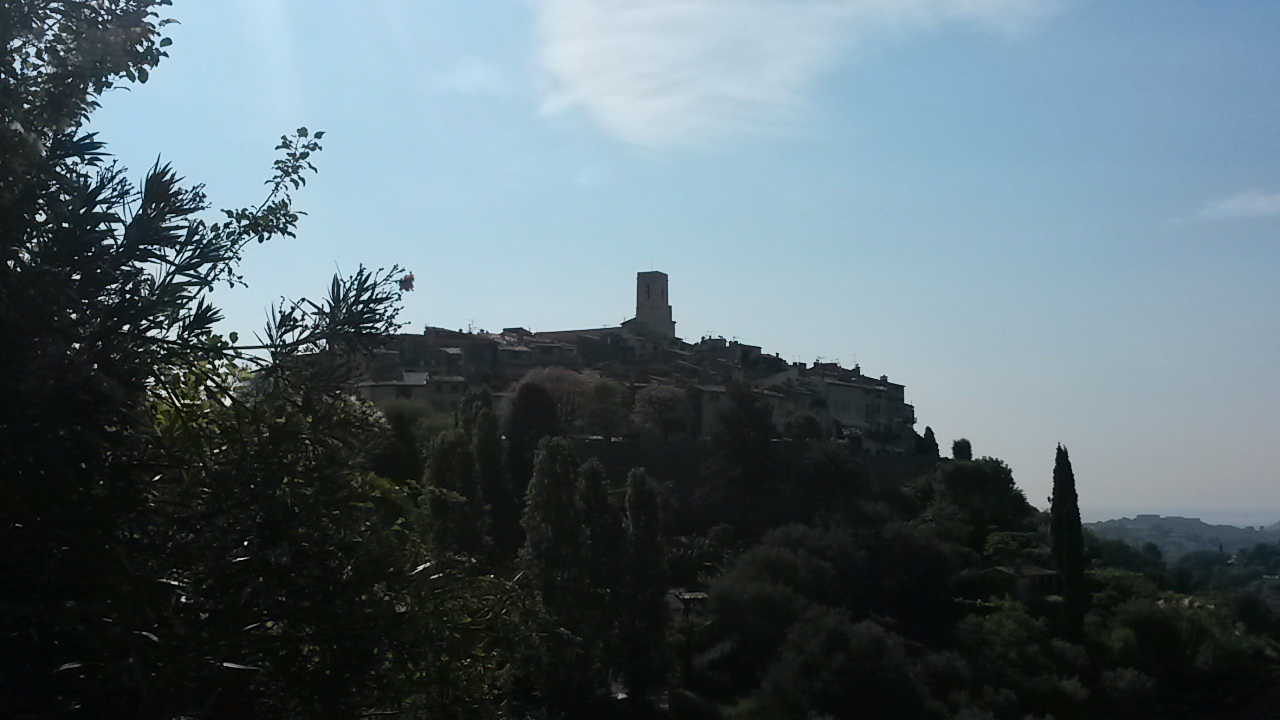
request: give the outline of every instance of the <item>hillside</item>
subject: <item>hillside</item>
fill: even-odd
[[[1259,543],[1280,543],[1280,523],[1263,528],[1244,528],[1227,525],[1211,525],[1199,519],[1173,516],[1165,517],[1153,514],[1142,514],[1134,517],[1087,523],[1085,527],[1103,538],[1117,539],[1139,548],[1148,543],[1156,543],[1167,561],[1172,562],[1189,553],[1199,551],[1221,551],[1231,553],[1250,548]]]

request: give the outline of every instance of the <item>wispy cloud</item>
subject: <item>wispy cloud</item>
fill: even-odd
[[[574,108],[584,109],[606,130],[629,142],[653,146],[702,143],[723,137],[764,131],[783,126],[804,110],[815,81],[871,33],[912,30],[950,22],[976,22],[1001,32],[1016,32],[1036,22],[1059,5],[1061,0],[541,0],[539,7],[539,54],[550,84],[542,111],[550,114]]]
[[[1280,192],[1265,192],[1257,190],[1252,190],[1211,202],[1202,208],[1197,218],[1203,221],[1246,219],[1269,217],[1280,217]]]

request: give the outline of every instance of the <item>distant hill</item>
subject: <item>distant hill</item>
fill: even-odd
[[[1149,542],[1154,543],[1160,548],[1166,561],[1172,562],[1191,552],[1207,550],[1234,553],[1239,550],[1250,548],[1259,543],[1280,543],[1280,522],[1263,528],[1244,528],[1227,525],[1211,525],[1197,518],[1144,514],[1131,517],[1084,524],[1086,528],[1103,538],[1117,539],[1139,548]]]

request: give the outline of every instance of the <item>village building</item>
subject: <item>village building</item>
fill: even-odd
[[[427,326],[421,334],[395,334],[384,339],[379,348],[364,357],[364,373],[355,391],[375,403],[395,398],[426,402],[433,410],[452,411],[467,388],[484,386],[500,393],[535,368],[559,367],[617,380],[636,390],[654,382],[684,389],[692,411],[691,434],[708,438],[715,430],[729,384],[751,387],[758,401],[768,408],[775,426],[781,428],[797,417],[817,426],[826,437],[857,437],[876,451],[909,451],[915,420],[914,408],[905,401],[905,387],[884,376],[865,376],[858,365],[850,369],[831,362],[791,363],[756,346],[720,337],[704,337],[694,344],[677,338],[667,275],[659,270],[636,273],[635,317],[614,327],[534,332],[522,327],[508,327],[497,333],[455,331]]]

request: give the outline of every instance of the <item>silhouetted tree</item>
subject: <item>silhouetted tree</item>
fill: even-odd
[[[428,517],[428,530],[436,548],[443,552],[461,552],[475,557],[483,555],[486,548],[487,526],[476,459],[472,451],[472,442],[460,428],[440,434],[433,442],[429,454],[425,476],[424,501]]]
[[[967,439],[961,438],[954,441],[952,447],[952,456],[954,460],[961,461],[970,461],[973,459],[971,442]]]
[[[585,581],[583,518],[578,496],[579,461],[568,440],[561,438],[546,438],[538,446],[533,475],[528,488],[522,524],[527,540],[521,554],[522,565],[543,597],[544,605],[553,618],[561,620],[572,616],[580,606],[580,593]]]
[[[497,418],[492,409],[484,409],[477,415],[471,438],[471,450],[476,462],[476,471],[488,515],[488,526],[492,558],[498,562],[506,562],[515,558],[523,539],[520,524],[520,501],[502,464],[502,450]]]
[[[667,635],[669,616],[665,601],[668,590],[668,577],[664,547],[661,538],[661,505],[657,487],[642,469],[634,469],[628,476],[626,502],[627,556],[623,571],[626,587],[619,601],[619,616],[620,661],[627,686],[633,697],[644,700],[663,687],[670,671],[670,660],[667,649]]]
[[[521,380],[520,385],[534,384],[546,390],[552,399],[556,412],[556,426],[562,432],[567,433],[579,430],[579,423],[591,403],[591,380],[576,371],[562,367],[551,366],[534,368],[528,371]]]
[[[585,540],[586,584],[583,631],[585,643],[602,670],[607,669],[611,654],[615,651],[614,630],[619,618],[617,605],[626,589],[620,586],[626,570],[626,537],[622,514],[609,501],[609,490],[603,466],[594,458],[583,463],[579,475],[579,494]]]
[[[940,454],[940,450],[934,432],[930,426],[926,426],[926,428],[920,444],[920,454],[930,457],[937,458]]]
[[[552,395],[541,385],[531,382],[520,383],[512,402],[506,424],[507,448],[506,468],[510,476],[512,487],[517,497],[524,497],[533,472],[535,456],[541,440],[556,433],[558,428],[558,411]]]
[[[795,414],[787,418],[783,425],[783,431],[788,438],[803,441],[812,441],[822,439],[823,431],[821,424],[817,417],[811,413],[806,412]]]
[[[679,388],[669,385],[651,384],[639,391],[636,395],[633,412],[633,420],[636,426],[650,432],[664,440],[669,440],[673,434],[688,432],[691,419],[691,407],[684,391]]]
[[[415,425],[426,411],[421,404],[415,405],[405,401],[386,404],[381,410],[390,429],[369,461],[370,469],[379,475],[402,484],[410,483],[416,486],[422,481],[425,468],[423,454],[414,431]]]
[[[1017,487],[1009,467],[1000,460],[993,458],[982,458],[976,461],[959,460],[939,465],[930,478],[932,497],[926,516],[950,538],[980,552],[985,549],[989,533],[1001,531],[1026,531],[1035,511],[1027,501],[1024,493]]]
[[[375,709],[401,710],[410,696],[417,707],[472,707],[488,652],[470,640],[486,611],[471,602],[469,583],[451,567],[429,556],[410,534],[401,491],[369,473],[370,452],[390,430],[383,417],[350,396],[350,369],[340,360],[360,351],[368,338],[394,332],[399,272],[366,271],[332,279],[327,298],[277,304],[258,347],[241,347],[235,333],[219,337],[212,291],[220,283],[238,284],[241,255],[256,244],[295,234],[299,215],[290,194],[306,182],[322,134],[302,128],[283,138],[264,196],[256,205],[212,214],[202,185],[185,185],[173,168],[157,163],[135,183],[85,127],[103,92],[122,82],[146,80],[169,44],[156,13],[168,0],[0,2],[0,216],[0,718],[356,717]],[[479,658],[467,667],[441,659]]]
[[[526,538],[520,557],[521,566],[540,597],[551,627],[541,637],[536,661],[537,683],[542,700],[557,711],[571,714],[584,712],[583,708],[604,689],[599,666],[590,646],[590,593],[588,589],[589,565],[585,545],[586,536],[579,496],[579,462],[568,439],[552,437],[542,440],[537,450],[533,475],[529,484],[522,522]]]
[[[631,410],[631,400],[629,391],[623,384],[615,380],[601,377],[590,380],[586,404],[580,419],[582,430],[589,434],[596,434],[608,437],[620,435],[626,428]]]
[[[1056,451],[1051,502],[1051,534],[1052,554],[1056,565],[1062,577],[1064,594],[1064,609],[1068,635],[1078,639],[1083,633],[1083,620],[1088,602],[1084,571],[1084,550],[1083,533],[1074,476],[1067,449],[1059,444]]]
[[[719,413],[711,439],[712,455],[708,466],[714,497],[725,507],[739,529],[749,532],[760,532],[771,524],[778,511],[778,462],[772,441],[776,434],[769,409],[761,404],[749,387],[734,383],[727,388],[725,406]]]
[[[891,718],[907,720],[925,717],[926,689],[919,680],[903,639],[871,621],[854,623],[846,612],[820,607],[812,611],[792,627],[785,642],[762,679],[760,689],[753,695],[750,716],[761,718]]]
[[[520,500],[512,489],[510,477],[503,468],[502,447],[497,418],[493,410],[492,394],[485,388],[470,391],[463,397],[457,412],[457,425],[467,440],[474,465],[474,471],[483,510],[490,559],[498,563],[503,563],[514,559],[523,540],[520,525]]]

